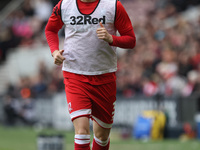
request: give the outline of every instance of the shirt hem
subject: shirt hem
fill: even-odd
[[[64,69],[63,67],[62,71],[66,71],[72,73],[83,75],[99,75],[109,73],[116,72],[117,70],[117,68],[103,71],[93,72],[79,71],[77,71],[69,69]]]

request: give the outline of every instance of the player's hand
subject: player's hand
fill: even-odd
[[[109,43],[112,43],[113,41],[112,35],[107,32],[107,31],[101,22],[100,23],[100,29],[99,27],[96,31],[97,35],[98,38],[103,40]]]
[[[62,55],[64,51],[65,50],[55,50],[52,54],[52,55],[54,59],[54,64],[59,65],[61,65],[65,59]]]

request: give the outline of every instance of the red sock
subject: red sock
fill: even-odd
[[[74,150],[90,150],[90,135],[75,135],[74,148]]]
[[[90,143],[86,144],[80,144],[74,143],[74,150],[90,150]]]
[[[94,136],[92,148],[92,150],[109,150],[110,140],[109,139],[105,141],[102,141],[98,139]]]

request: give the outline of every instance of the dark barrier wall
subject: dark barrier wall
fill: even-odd
[[[163,97],[161,95],[153,97],[146,97],[142,96],[127,98],[117,96],[115,119],[115,124],[132,125],[138,116],[142,111],[147,110],[164,110],[168,117],[169,126],[174,126],[186,123],[187,122],[195,126],[195,115],[200,113],[200,95],[193,95],[189,97]],[[65,99],[65,94],[59,94],[51,99],[46,100],[44,99],[39,99],[35,100],[35,107],[36,117],[38,121],[44,124],[49,124],[49,125],[53,124],[53,120],[57,117],[62,119],[60,122],[62,123],[66,116],[67,108],[67,104],[62,103],[67,101],[63,99]],[[0,97],[0,123],[3,123],[4,119],[3,106],[3,101],[4,101],[2,97]]]
[[[200,95],[196,94],[188,97],[179,97],[177,100],[177,119],[179,123],[183,123],[188,122],[188,123],[195,124],[195,117],[199,112],[200,114]]]

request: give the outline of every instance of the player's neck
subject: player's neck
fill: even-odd
[[[97,0],[95,0],[80,0],[83,2],[93,2]]]

